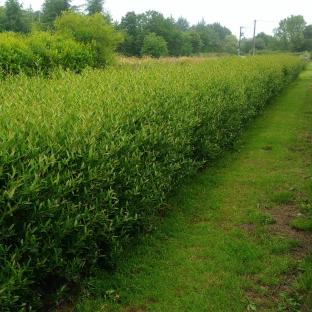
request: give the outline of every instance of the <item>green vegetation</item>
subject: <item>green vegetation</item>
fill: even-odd
[[[159,57],[168,55],[168,50],[166,41],[161,37],[156,35],[155,33],[149,33],[144,39],[141,54],[144,55],[159,58]]]
[[[112,67],[105,70],[85,71],[80,76],[60,71],[53,79],[18,77],[8,77],[1,85],[0,94],[3,99],[0,120],[1,145],[0,152],[1,165],[0,170],[0,253],[1,279],[0,300],[4,311],[38,309],[47,298],[51,302],[57,302],[92,269],[98,266],[106,267],[115,263],[116,255],[125,243],[142,229],[150,228],[150,220],[164,203],[168,195],[190,174],[222,154],[224,150],[230,148],[248,120],[256,116],[301,70],[303,65],[298,57],[282,55],[240,59],[234,58],[188,62],[162,63],[152,62],[139,66]],[[246,264],[262,256],[251,243],[246,247],[242,241],[245,236],[238,231],[232,245],[225,247],[226,234],[209,252],[219,248],[241,254],[241,258],[231,264],[240,273]]]
[[[306,218],[312,215],[311,163],[312,157],[311,137],[312,103],[312,67],[310,66],[291,87],[278,98],[262,115],[253,122],[234,147],[235,151],[230,152],[198,175],[189,179],[185,186],[176,193],[153,224],[154,231],[142,237],[135,246],[130,246],[119,258],[115,272],[98,271],[85,285],[84,293],[74,310],[79,312],[120,311],[170,311],[175,312],[188,311],[243,312],[248,311],[289,312],[310,311],[312,306],[312,253],[302,260],[311,246],[311,234],[292,230],[288,224],[300,211]]]
[[[134,12],[128,12],[117,26],[117,29],[121,31],[125,34],[125,40],[119,46],[119,52],[128,56],[140,56],[144,55],[145,38],[156,35],[166,42],[169,56],[182,56],[203,53],[217,52],[236,53],[237,43],[236,37],[232,35],[230,30],[217,23],[213,24],[207,24],[204,20],[194,26],[190,26],[188,22],[183,18],[179,18],[177,21],[172,18],[165,18],[161,13],[154,11],[148,11],[142,14],[137,14]],[[155,51],[160,50],[156,44]],[[152,55],[149,50],[149,55]]]
[[[4,33],[0,34],[0,76],[3,77],[9,75],[22,73],[30,75],[41,73],[49,73],[57,68],[68,69],[79,73],[83,68],[94,65],[92,49],[74,40],[63,35],[53,35],[47,32],[35,32],[28,36],[24,36],[12,33]]]
[[[68,0],[45,0],[42,7],[42,22],[44,29],[53,27],[53,24],[56,18],[62,15],[62,13],[70,9],[70,1]]]
[[[280,21],[279,26],[275,31],[275,36],[268,35],[262,32],[256,35],[256,49],[261,52],[270,51],[284,51],[299,52],[308,51],[312,52],[312,25],[309,25],[308,26],[302,15],[295,16],[293,15]],[[242,41],[242,51],[245,53],[249,53],[252,51],[253,39],[244,38]]]
[[[284,50],[296,51],[300,51],[304,48],[305,42],[305,34],[306,22],[302,16],[292,16],[281,21],[280,22],[279,27],[276,32],[277,37],[279,40],[281,45]]]
[[[300,214],[293,220],[292,220],[291,224],[293,228],[304,231],[312,231],[312,203],[310,202],[306,202],[308,203],[302,203],[300,209]]]
[[[104,11],[104,0],[88,0],[87,3],[87,9],[88,15],[92,15],[98,13],[103,13]]]
[[[115,32],[112,26],[109,22],[102,14],[98,13],[88,16],[71,12],[66,12],[55,20],[54,24],[56,33],[64,34],[90,48],[93,53],[93,62],[95,67],[102,67],[111,63],[113,58],[115,49],[118,43],[122,40],[122,35]]]
[[[139,57],[146,55],[157,57],[164,55],[175,56],[187,56],[199,54],[216,53],[237,54],[238,41],[228,28],[217,23],[207,24],[204,19],[194,25],[190,25],[186,19],[181,17],[176,20],[171,17],[166,17],[158,11],[149,11],[139,14],[129,12],[118,22],[112,23],[112,19],[105,10],[103,0],[85,0],[85,4],[77,5],[72,5],[70,0],[45,0],[40,11],[34,11],[30,8],[24,10],[19,0],[7,0],[4,6],[0,8],[0,31],[8,31],[22,33],[29,33],[33,30],[55,32],[55,20],[62,16],[66,11],[69,15],[75,13],[79,16],[85,31],[95,33],[94,20],[90,19],[83,19],[82,15],[90,17],[94,15],[102,16],[106,23],[123,34],[125,40],[117,40],[117,49],[120,54]],[[262,53],[276,51],[281,52],[295,52],[312,51],[312,25],[308,25],[302,16],[291,16],[280,21],[279,26],[273,36],[262,33],[256,35],[256,50]],[[248,54],[252,52],[253,39],[243,37],[241,44],[241,53]],[[103,28],[100,21],[99,29]],[[103,33],[108,33],[106,28]],[[99,22],[99,16],[96,20]],[[101,33],[100,29],[97,34]],[[86,27],[90,22],[90,26]]]
[[[122,35],[115,31],[110,19],[103,12],[102,1],[88,1],[88,15],[72,11],[69,0],[46,0],[43,5],[42,12],[34,12],[30,9],[25,11],[18,0],[7,0],[4,7],[0,7],[0,76],[22,73],[29,75],[40,73],[48,74],[59,68],[78,72],[87,67],[103,67],[112,63],[116,47],[122,40]]]
[[[11,74],[15,74],[22,73],[30,75],[41,73],[50,73],[54,70],[59,68],[78,72],[87,67],[103,67],[112,63],[116,46],[121,39],[121,35],[115,32],[113,28],[107,20],[100,14],[95,14],[91,16],[86,16],[76,13],[66,12],[55,20],[55,33],[34,31],[27,35],[9,32],[4,33],[0,33],[0,73],[1,77]]]
[[[3,30],[15,32],[29,32],[30,30],[30,21],[28,17],[26,12],[23,12],[22,7],[18,0],[7,0],[5,3],[5,9],[1,12],[3,12],[2,18],[0,19],[2,26],[1,24],[1,29]]]

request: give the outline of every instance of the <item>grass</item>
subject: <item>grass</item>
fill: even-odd
[[[300,311],[310,311],[312,304],[312,257],[307,256],[306,244],[311,236],[293,229],[290,225],[300,229],[312,229],[306,223],[306,219],[296,219],[296,215],[309,217],[309,212],[301,208],[312,200],[311,181],[311,157],[312,117],[312,67],[310,67],[258,118],[249,127],[235,147],[235,151],[229,152],[212,167],[206,169],[185,183],[184,187],[171,198],[167,214],[155,221],[153,230],[124,252],[113,272],[96,272],[86,285],[74,309],[79,312],[110,311],[238,311]]]

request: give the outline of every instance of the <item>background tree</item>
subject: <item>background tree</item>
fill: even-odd
[[[182,17],[179,17],[177,21],[176,20],[176,25],[179,30],[185,32],[189,30],[190,26],[188,21],[186,21],[188,20]]]
[[[280,21],[278,29],[276,31],[276,36],[280,42],[281,46],[284,50],[297,51],[301,51],[304,46],[304,32],[306,23],[302,15],[295,16],[293,15],[289,17]]]
[[[163,38],[167,43],[168,51],[171,56],[176,56],[181,55],[181,51],[183,44],[182,32],[178,30],[175,24],[175,20],[172,18],[165,18],[161,13],[154,11],[147,11],[143,16],[143,29],[145,36],[150,33],[154,33],[159,36]]]
[[[198,33],[202,42],[202,52],[217,52],[218,40],[218,36],[216,32],[208,25],[203,21],[202,21],[196,25],[193,29],[194,31]]]
[[[248,38],[242,38],[241,43],[241,50],[242,54],[247,54],[251,53],[252,49],[253,42],[252,39]]]
[[[192,47],[192,53],[194,54],[198,54],[202,51],[203,45],[203,43],[200,36],[197,32],[193,31],[189,31],[188,33]]]
[[[92,15],[98,13],[103,13],[104,11],[104,0],[87,0],[87,9],[88,15]]]
[[[260,33],[256,35],[256,49],[259,50],[265,50],[270,51],[277,50],[279,49],[279,45],[277,40],[278,39],[270,35],[268,35],[263,32]]]
[[[168,54],[171,56],[178,56],[196,54],[203,52],[222,52],[224,45],[227,36],[231,34],[230,30],[217,23],[208,25],[203,21],[194,26],[190,27],[188,21],[181,16],[177,21],[171,17],[166,19],[161,13],[154,11],[148,11],[142,14],[137,14],[133,12],[129,12],[122,19],[117,28],[125,34],[125,41],[119,47],[119,52],[129,56],[133,55],[137,56],[141,55],[144,38],[149,34],[153,33],[163,38],[167,44]]]
[[[120,45],[118,49],[120,53],[129,56],[140,56],[144,38],[145,34],[143,28],[145,18],[143,14],[138,15],[134,12],[128,12],[124,17],[123,16],[119,25],[117,25],[117,29],[123,32],[125,37],[124,41]]]
[[[312,39],[312,25],[309,25],[305,27],[304,32],[304,38],[307,39]]]
[[[211,24],[210,26],[218,35],[220,41],[223,41],[227,36],[232,34],[230,30],[227,28],[223,26],[219,23],[213,23],[215,24]]]
[[[31,26],[30,25],[30,24],[26,22],[26,17],[22,9],[22,6],[18,0],[7,0],[5,3],[4,14],[3,19],[4,27],[3,27],[6,31],[21,32],[25,32],[23,33],[30,31]]]
[[[312,25],[308,25],[308,27],[307,25],[304,31],[304,50],[311,51],[312,51]]]
[[[30,31],[34,29],[35,28],[41,29],[40,25],[41,11],[34,11],[30,5],[26,10],[23,10],[23,14],[25,22],[27,26],[27,27]]]
[[[230,34],[228,35],[226,35],[223,41],[222,47],[222,51],[231,54],[235,54],[237,53],[238,41],[236,37],[234,35]]]
[[[210,53],[213,52],[222,52],[223,41],[225,40],[226,36],[230,35],[232,34],[230,30],[225,27],[224,27],[217,23],[211,24],[207,24],[203,19],[202,21],[192,28],[192,30],[193,30],[199,34],[203,45],[202,50],[202,52]]]
[[[6,31],[5,30],[5,7],[1,6],[0,7],[0,32]]]
[[[78,13],[68,11],[63,13],[61,16],[57,17],[54,23],[54,27],[56,32],[61,34],[65,34],[70,37],[79,42],[87,45],[92,48],[94,61],[97,67],[106,65],[111,62],[114,56],[114,52],[118,44],[122,40],[122,36],[117,32],[115,30],[112,25],[106,17],[99,13],[89,16]]]
[[[149,33],[144,39],[141,54],[144,55],[159,58],[159,57],[168,55],[168,52],[167,43],[164,38],[155,34],[156,33]]]
[[[45,0],[42,7],[42,22],[46,28],[54,26],[53,25],[53,23],[56,18],[62,14],[62,12],[66,11],[70,9],[70,0]]]
[[[194,52],[193,53],[192,38],[193,40],[192,35],[190,32],[182,32],[181,35],[182,42],[181,43],[180,55],[187,56],[189,56],[193,54]]]

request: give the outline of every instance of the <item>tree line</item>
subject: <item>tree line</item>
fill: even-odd
[[[228,28],[217,23],[208,24],[203,20],[195,25],[190,25],[188,21],[182,17],[175,19],[171,17],[166,17],[157,11],[150,11],[140,14],[129,12],[118,22],[113,22],[109,14],[104,11],[104,0],[87,0],[83,6],[72,6],[70,0],[45,0],[40,11],[34,11],[31,7],[25,10],[18,0],[6,0],[4,6],[0,7],[0,32],[9,32],[28,33],[35,29],[40,31],[53,30],[55,26],[54,22],[63,12],[70,11],[82,15],[91,16],[97,13],[101,13],[107,22],[124,36],[117,48],[118,53],[128,56],[141,56],[148,55],[156,57],[165,56],[186,56],[204,53],[226,53],[233,54],[237,52],[238,41]],[[261,51],[291,51],[296,52],[312,50],[312,25],[307,25],[302,16],[290,16],[280,22],[279,27],[275,30],[274,35],[268,35],[260,32],[256,37],[256,50]],[[253,40],[249,38],[242,38],[241,49],[244,54],[248,54],[252,50]]]
[[[274,31],[274,35],[269,35],[262,32],[256,35],[256,39],[255,41],[257,51],[284,51],[295,52],[312,51],[312,25],[307,25],[306,21],[304,20],[303,16],[299,15],[295,16],[293,15],[284,19],[279,22],[279,26]],[[249,38],[243,38],[241,46],[242,46],[242,52],[246,54],[251,52],[253,44],[253,39]]]
[[[34,11],[31,6],[25,10],[19,0],[6,0],[4,6],[0,7],[0,31],[9,31],[23,33],[31,32],[33,27],[37,28],[41,30],[46,30],[53,27],[54,22],[56,18],[66,11],[72,11],[77,13],[81,10],[81,6],[72,6],[70,0],[45,0],[40,11]],[[103,6],[104,0],[89,0],[82,6],[85,14],[90,15],[104,12]]]
[[[218,23],[208,24],[203,20],[196,25],[191,26],[186,19],[181,17],[176,20],[172,17],[166,18],[161,13],[154,11],[148,11],[140,15],[133,12],[129,12],[122,18],[120,23],[116,24],[117,29],[124,33],[125,37],[119,48],[120,52],[128,56],[140,56],[146,54],[155,54],[154,56],[168,55],[172,56],[193,55],[191,54],[218,52],[235,53],[237,45],[237,40],[230,30]]]
[[[118,52],[128,56],[140,56],[146,54],[157,57],[165,55],[176,56],[189,55],[201,53],[217,52],[236,53],[237,39],[229,29],[217,23],[211,24],[206,24],[204,20],[194,26],[190,26],[189,22],[184,18],[180,17],[177,21],[171,17],[166,19],[161,13],[154,11],[149,11],[142,14],[137,14],[134,12],[129,12],[118,22],[114,23],[115,29],[120,31],[125,38],[118,48]],[[71,11],[88,15],[92,15],[96,13],[102,13],[112,23],[110,16],[104,11],[103,0],[88,0],[84,5],[79,7],[71,5],[69,0],[45,0],[40,11],[34,11],[31,7],[27,9],[23,8],[19,0],[7,0],[4,6],[0,8],[0,31],[9,31],[25,33],[29,32],[34,28],[42,30],[53,29],[55,19],[65,11]]]

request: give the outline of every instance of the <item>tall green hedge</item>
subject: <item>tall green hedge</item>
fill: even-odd
[[[98,70],[85,71],[80,76],[66,73],[49,80],[41,78],[12,77],[2,82],[0,89],[1,104],[0,126],[0,299],[2,311],[18,311],[41,308],[43,299],[58,300],[93,267],[99,265],[103,266],[114,262],[114,255],[137,229],[148,224],[149,218],[166,199],[170,191],[176,188],[186,176],[204,164],[221,155],[224,150],[230,147],[248,120],[255,116],[299,73],[303,66],[297,57],[281,55],[240,59],[236,58],[160,63],[155,62]]]

